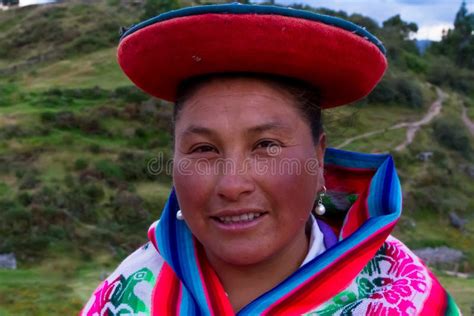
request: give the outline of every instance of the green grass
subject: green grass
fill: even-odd
[[[349,144],[343,147],[342,149],[346,150],[363,152],[376,153],[390,152],[394,150],[397,146],[404,142],[406,137],[406,129],[397,129],[393,130],[386,130],[379,134],[374,135],[370,137],[356,140]]]
[[[118,261],[113,259],[109,255],[100,253],[91,261],[82,261],[74,256],[63,253],[61,258],[57,253],[54,258],[50,258],[36,267],[23,267],[17,270],[0,270],[0,316],[45,315],[76,315],[101,281],[100,276],[112,272]]]
[[[0,116],[19,116],[34,115],[38,118],[40,114],[47,111],[52,112],[68,111],[73,112],[79,113],[85,110],[107,102],[103,100],[76,100],[71,103],[60,106],[53,106],[43,103],[35,104],[33,100],[29,100],[16,103],[13,105],[8,106],[0,107]]]
[[[63,181],[66,175],[70,173],[70,169],[75,159],[76,153],[69,151],[59,152],[48,152],[40,155],[36,160],[34,164],[37,170],[41,170],[41,179],[45,182],[58,182]]]
[[[12,193],[12,190],[10,186],[4,181],[1,181],[4,179],[1,179],[0,182],[0,198],[6,197],[10,197]]]
[[[450,294],[454,299],[459,308],[460,308],[463,315],[472,315],[474,312],[474,278],[465,279],[444,275],[438,273],[438,278],[440,282]]]
[[[35,69],[34,76],[29,73],[24,73],[19,80],[19,84],[23,87],[28,87],[29,90],[36,91],[46,90],[53,87],[64,88],[82,88],[98,86],[105,89],[113,89],[120,86],[130,85],[130,82],[121,70],[116,60],[116,48],[109,48],[70,59],[58,61],[45,66],[40,66]]]
[[[5,68],[9,66],[10,66],[11,62],[10,64],[10,61],[2,59],[0,59],[0,70],[1,68]]]
[[[120,26],[125,26],[137,21],[141,11],[137,6],[109,6],[107,0],[98,0],[86,4],[80,3],[60,3],[47,6],[27,7],[3,12],[0,16],[0,55],[19,63],[32,57],[42,56],[46,53],[54,52],[58,56],[75,56],[81,53],[94,51],[101,48],[116,46],[119,37],[117,31]]]
[[[136,193],[146,201],[153,204],[164,204],[168,197],[170,193],[172,185],[171,183],[167,184],[168,183],[160,183],[155,181],[151,182],[149,181],[145,182],[144,181],[135,183]],[[160,212],[162,210],[155,210]]]
[[[57,315],[64,314],[72,315],[80,310],[82,304],[82,300],[71,295],[72,287],[68,284],[66,280],[53,273],[49,274],[41,273],[33,270],[25,271],[19,270],[6,273],[0,271],[0,307],[0,315],[49,315],[56,313]]]
[[[47,148],[59,150],[68,150],[76,148],[78,150],[86,148],[92,145],[98,145],[107,150],[120,150],[124,148],[128,145],[128,140],[121,138],[112,138],[100,135],[86,135],[77,130],[56,130],[45,136],[34,136],[21,139],[13,140],[10,142],[14,142],[19,146],[25,148]]]
[[[324,117],[325,130],[328,136],[328,142],[329,146],[337,146],[343,143],[346,139],[360,135],[364,133],[375,131],[386,130],[385,132],[368,137],[354,142],[354,144],[348,145],[341,149],[371,152],[375,151],[379,152],[388,151],[395,145],[397,145],[403,141],[406,129],[388,130],[392,125],[407,121],[416,121],[424,115],[426,109],[413,109],[393,106],[371,105],[363,105],[361,106],[352,106],[338,108],[327,110],[323,113]],[[387,139],[390,142],[386,143]]]

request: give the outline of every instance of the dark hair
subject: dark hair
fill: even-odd
[[[302,81],[287,77],[268,74],[250,73],[224,73],[222,74],[212,74],[194,77],[184,81],[179,86],[177,92],[177,101],[176,99],[173,115],[173,127],[177,120],[185,102],[204,84],[213,80],[218,80],[224,78],[247,78],[258,79],[277,89],[286,91],[294,98],[296,106],[309,125],[311,130],[313,141],[316,145],[318,143],[320,134],[323,132],[321,109],[319,105],[320,97],[317,89]]]

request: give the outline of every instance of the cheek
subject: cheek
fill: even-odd
[[[299,169],[295,167],[292,169],[281,169],[270,172],[265,175],[260,175],[258,181],[269,199],[275,201],[273,207],[283,206],[294,210],[300,210],[304,213],[312,209],[318,190],[321,185],[318,175],[306,172],[303,167]]]
[[[191,172],[191,168],[183,169],[173,168],[173,181],[180,206],[184,210],[200,209],[204,203],[208,200],[213,188],[213,181],[212,177],[200,174],[194,170]]]

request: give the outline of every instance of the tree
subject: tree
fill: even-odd
[[[407,59],[410,54],[415,57],[419,55],[418,49],[414,40],[410,39],[410,34],[418,32],[418,27],[416,23],[403,21],[399,15],[396,15],[383,22],[383,26],[380,30],[380,36],[384,41],[387,50],[387,54],[391,62],[398,64],[399,67],[404,68],[410,68],[407,64]]]
[[[2,5],[6,6],[9,5],[17,5],[19,4],[19,0],[2,0]]]
[[[455,29],[461,29],[465,27],[468,14],[467,6],[465,1],[463,1],[459,10],[456,15],[454,23]]]
[[[400,40],[405,41],[403,40],[408,40],[411,33],[415,33],[418,31],[418,27],[416,23],[411,22],[411,23],[406,22],[401,19],[400,15],[396,15],[383,22],[383,28],[388,31],[393,33],[394,35],[398,35]]]
[[[456,15],[454,23],[454,29],[451,29],[444,33],[441,42],[433,46],[432,52],[439,55],[445,55],[449,57],[459,66],[474,69],[474,14],[468,12],[467,6],[465,1],[463,1]]]
[[[364,16],[360,14],[354,13],[356,14],[351,14],[347,19],[356,24],[366,28],[369,32],[375,35],[378,35],[379,31],[379,26],[376,21],[369,17]]]

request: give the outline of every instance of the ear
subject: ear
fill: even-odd
[[[326,134],[323,132],[322,132],[319,137],[318,143],[315,148],[316,150],[316,155],[318,160],[321,167],[324,168],[324,158],[326,147]]]
[[[324,179],[324,158],[326,147],[326,136],[324,132],[322,132],[319,137],[318,143],[315,148],[316,152],[316,157],[319,163],[320,168],[321,172],[320,173],[320,182],[323,186],[325,182]]]

